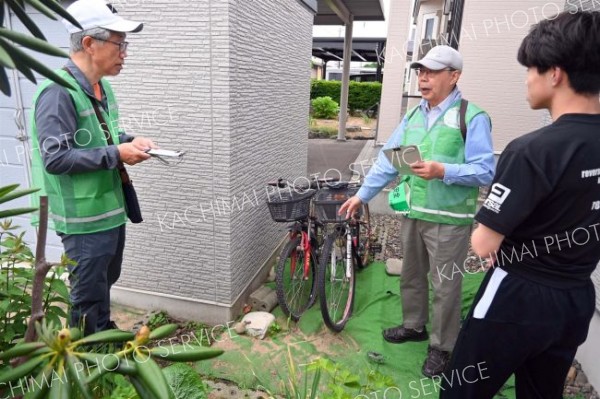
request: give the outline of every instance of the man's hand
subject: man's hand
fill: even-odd
[[[143,137],[135,137],[131,144],[133,144],[137,149],[141,151],[145,151],[149,149],[158,149],[158,146],[150,139]]]
[[[143,151],[137,148],[135,144],[133,142],[129,143],[124,143],[117,146],[119,152],[120,160],[125,163],[129,165],[133,165],[148,159],[150,158],[150,155]]]
[[[350,198],[340,207],[340,209],[337,215],[342,215],[346,214],[347,218],[351,217],[355,216],[354,215],[359,209],[362,204],[362,202],[358,196],[354,196]]]
[[[444,165],[441,163],[433,161],[421,161],[413,164],[411,166],[412,171],[418,176],[426,180],[439,179],[444,179],[445,170]]]

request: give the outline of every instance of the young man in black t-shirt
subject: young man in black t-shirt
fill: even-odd
[[[600,12],[561,13],[555,19],[543,21],[536,25],[522,43],[518,55],[519,62],[528,68],[527,83],[528,101],[532,109],[549,109],[553,120],[551,125],[518,138],[509,144],[500,158],[491,191],[476,219],[480,224],[471,237],[473,249],[481,257],[491,258],[494,265],[485,278],[468,317],[464,322],[448,368],[439,379],[441,399],[491,399],[511,375],[515,373],[517,398],[561,399],[565,379],[579,345],[585,341],[595,306],[595,292],[590,277],[600,258]]]

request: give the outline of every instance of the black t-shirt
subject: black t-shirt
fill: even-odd
[[[560,288],[570,288],[587,284],[600,258],[600,115],[568,114],[562,116],[551,125],[518,138],[510,143],[500,157],[495,178],[489,195],[476,217],[478,222],[506,236],[497,254],[496,266],[543,284]]]

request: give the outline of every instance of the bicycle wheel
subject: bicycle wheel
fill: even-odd
[[[304,271],[305,253],[301,246],[301,236],[298,236],[286,244],[280,255],[280,260],[277,266],[276,273],[276,292],[279,304],[285,314],[295,321],[298,321],[301,315],[314,304],[316,297],[315,287],[316,281],[316,272],[317,258],[313,249],[311,247],[311,253],[308,274],[304,279]]]
[[[328,328],[336,332],[340,332],[344,327],[352,312],[355,286],[355,280],[354,261],[353,256],[349,258],[351,263],[346,273],[347,246],[346,227],[340,226],[327,236],[324,244],[319,268],[318,289],[321,311],[324,321]]]
[[[353,248],[353,256],[355,257],[358,268],[364,268],[370,263],[371,251],[371,234],[372,234],[370,222],[370,216],[368,204],[364,204],[363,206],[361,218],[357,221],[358,225],[358,242]]]

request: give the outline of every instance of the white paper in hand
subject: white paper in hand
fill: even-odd
[[[147,151],[148,154],[152,156],[167,157],[181,157],[184,153],[179,151],[174,151],[159,149],[151,149]]]
[[[409,165],[422,161],[421,155],[419,150],[416,145],[409,145],[407,146],[401,146],[396,148],[384,150],[384,153],[390,162],[396,169],[400,175],[414,175],[414,173]]]

